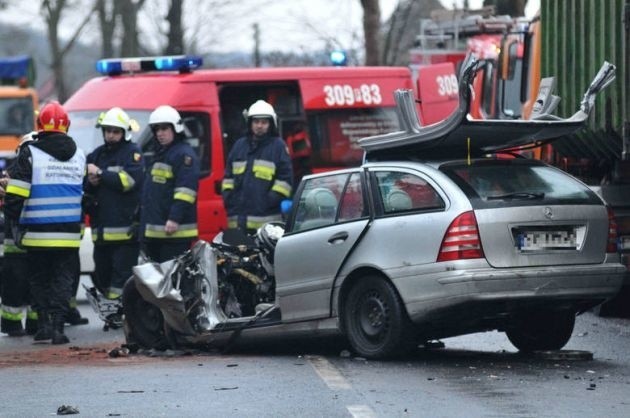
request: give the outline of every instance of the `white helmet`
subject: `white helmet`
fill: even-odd
[[[184,127],[183,122],[179,113],[173,107],[166,105],[162,105],[155,109],[151,114],[149,120],[149,124],[151,125],[164,123],[168,123],[172,125],[175,132],[180,133],[184,132]]]
[[[125,131],[125,140],[130,141],[132,137],[132,131],[136,131],[137,122],[131,119],[125,111],[118,107],[113,107],[105,113],[100,115],[97,125],[99,127],[105,127],[105,126],[121,128]]]
[[[258,100],[250,106],[247,112],[246,117],[248,118],[248,122],[251,118],[260,117],[267,117],[272,119],[274,123],[274,126],[277,126],[277,118],[276,114],[272,105],[267,102],[263,100]]]

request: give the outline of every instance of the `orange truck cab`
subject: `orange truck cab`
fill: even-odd
[[[245,133],[247,126],[242,112],[258,99],[266,100],[273,105],[278,116],[279,133],[286,141],[293,160],[297,181],[302,174],[360,164],[363,154],[357,143],[359,138],[396,131],[399,127],[393,95],[395,89],[414,89],[410,69],[401,67],[316,67],[225,69],[201,69],[202,58],[191,56],[113,59],[98,61],[97,70],[104,75],[88,81],[64,104],[72,122],[69,133],[87,154],[102,143],[102,134],[95,126],[98,116],[113,106],[120,106],[139,122],[141,129],[134,139],[148,156],[153,152],[155,145],[147,124],[150,113],[160,105],[168,104],[176,108],[182,116],[188,141],[197,152],[201,162],[198,198],[198,222],[200,238],[209,240],[227,225],[220,189],[227,154],[234,142]]]
[[[34,72],[32,60],[27,56],[10,57],[0,58],[0,169],[5,169],[7,160],[13,158],[20,139],[23,135],[34,130],[36,121],[35,112],[38,108],[38,97],[36,91],[30,87],[34,79]]]

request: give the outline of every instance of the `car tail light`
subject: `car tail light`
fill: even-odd
[[[484,257],[482,248],[476,219],[473,211],[460,214],[450,225],[443,239],[438,256],[437,262],[465,259],[482,258]]]
[[[614,253],[618,251],[618,244],[617,239],[618,235],[617,230],[618,228],[614,213],[610,207],[607,207],[608,215],[608,238],[606,252],[609,253]]]

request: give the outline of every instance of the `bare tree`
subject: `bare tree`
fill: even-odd
[[[84,29],[98,5],[96,2],[85,17],[81,24],[77,27],[74,33],[63,47],[59,35],[59,25],[62,19],[62,14],[71,5],[65,0],[42,0],[40,7],[41,12],[47,25],[47,31],[51,57],[51,68],[55,77],[58,99],[63,102],[68,98],[69,94],[65,82],[63,61],[65,56],[75,43],[83,29]]]
[[[375,66],[380,64],[379,41],[380,25],[381,16],[380,9],[379,0],[360,0],[364,11],[363,22],[365,45],[365,65],[370,66]]]
[[[184,34],[182,24],[182,13],[184,0],[171,0],[170,8],[166,19],[169,24],[169,30],[167,36],[168,43],[165,50],[165,54],[170,55],[178,55],[184,53]]]
[[[118,8],[119,3],[113,0],[97,0],[97,8],[99,23],[102,49],[101,56],[104,57],[114,57],[114,35],[116,27],[117,19],[119,12]]]
[[[120,56],[125,57],[131,57],[140,55],[140,46],[138,38],[137,19],[139,10],[141,9],[144,3],[144,0],[114,0],[117,4],[122,25],[122,39],[121,43]]]
[[[409,51],[414,45],[414,40],[419,33],[421,20],[429,18],[433,10],[445,9],[439,0],[400,0],[390,19],[385,24],[382,32],[384,37],[381,63],[384,65],[409,65]]]

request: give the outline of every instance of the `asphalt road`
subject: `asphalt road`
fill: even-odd
[[[519,355],[502,334],[491,332],[443,340],[445,348],[418,351],[409,357],[393,361],[368,361],[350,356],[341,343],[328,341],[321,344],[279,341],[254,348],[239,348],[231,353],[205,352],[148,353],[112,358],[107,354],[125,341],[121,330],[102,331],[102,325],[87,305],[81,303],[80,310],[90,318],[90,325],[67,327],[70,345],[34,344],[31,338],[0,337],[0,417],[43,417],[55,415],[58,407],[65,405],[76,407],[81,416],[98,417],[118,416],[129,417],[296,417],[477,417],[629,417],[630,410],[630,320],[603,318],[587,313],[578,318],[576,329],[566,350],[587,350],[593,353],[592,361]]]

